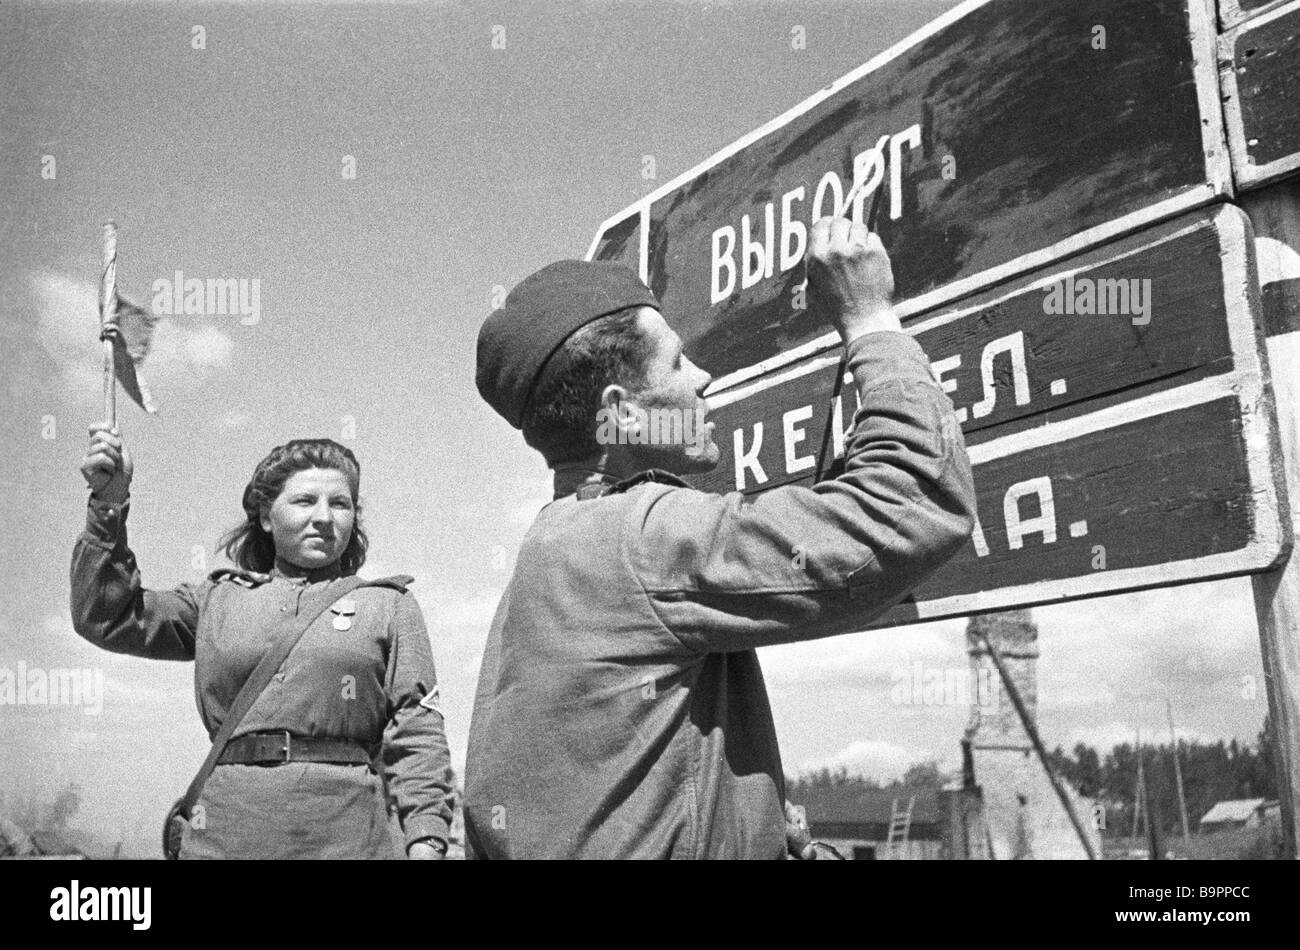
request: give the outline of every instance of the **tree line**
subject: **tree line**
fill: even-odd
[[[1048,756],[1054,770],[1086,797],[1099,801],[1104,812],[1103,837],[1123,837],[1131,834],[1138,783],[1138,761],[1141,756],[1150,814],[1163,834],[1182,834],[1172,744],[1152,744],[1120,743],[1104,753],[1081,741],[1070,752],[1058,745]],[[1253,746],[1234,739],[1212,742],[1179,740],[1177,747],[1190,830],[1195,834],[1200,818],[1220,801],[1249,798],[1276,799],[1275,732],[1267,715]],[[797,801],[802,791],[818,788],[853,787],[866,791],[897,790],[937,790],[950,780],[961,776],[944,774],[933,761],[913,764],[901,778],[885,785],[842,768],[833,771],[827,768],[786,779],[787,796]]]
[[[1121,743],[1102,756],[1097,749],[1080,742],[1068,753],[1059,746],[1048,756],[1055,769],[1085,796],[1099,800],[1105,811],[1104,836],[1111,837],[1131,835],[1138,784],[1138,764],[1140,756],[1152,816],[1163,833],[1182,833],[1172,744],[1143,744],[1139,750],[1135,743]],[[1177,745],[1190,830],[1195,834],[1200,818],[1219,801],[1250,798],[1276,799],[1275,732],[1267,715],[1253,747],[1234,739],[1209,743],[1181,740]]]

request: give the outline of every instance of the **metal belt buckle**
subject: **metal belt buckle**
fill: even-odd
[[[283,752],[283,757],[282,761],[286,763],[291,761],[291,733],[287,730],[282,730],[284,738],[282,747],[279,751]]]

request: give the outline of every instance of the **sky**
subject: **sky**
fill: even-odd
[[[117,4],[2,4],[0,18],[0,393],[0,507],[9,536],[0,565],[11,586],[0,604],[0,668],[89,669],[103,675],[103,707],[0,705],[0,798],[48,798],[75,782],[83,795],[77,824],[132,855],[153,856],[165,808],[182,792],[207,749],[193,700],[192,666],[109,655],[78,639],[68,617],[68,565],[87,495],[78,467],[101,404],[95,298],[102,222],[119,224],[119,288],[146,305],[154,279],[231,277],[260,283],[260,318],[181,314],[162,320],[145,370],[161,415],[150,418],[121,398],[119,425],[135,459],[129,539],[149,588],[196,581],[217,565],[216,538],[241,519],[240,495],[258,459],[289,438],[325,436],[345,441],[360,457],[370,576],[410,573],[431,634],[455,767],[462,768],[480,649],[524,532],[551,492],[544,463],[475,393],[473,341],[496,295],[547,262],[584,255],[600,222],[948,10],[948,0],[735,3]],[[1185,738],[1254,740],[1267,709],[1249,581],[1238,580],[1040,608],[1039,719],[1048,746],[1131,741],[1136,729],[1167,741],[1166,696]],[[886,781],[920,760],[957,768],[966,698],[901,703],[897,686],[914,672],[966,669],[962,619],[761,650],[787,773],[838,767]],[[793,27],[804,27],[806,49],[791,49]]]

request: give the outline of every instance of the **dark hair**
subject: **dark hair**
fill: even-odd
[[[353,451],[329,439],[296,439],[275,448],[259,462],[243,494],[242,505],[247,520],[223,535],[218,545],[235,564],[246,570],[268,573],[274,565],[275,551],[272,535],[261,527],[261,515],[279,496],[288,478],[295,472],[314,468],[339,470],[349,482],[356,518],[349,542],[339,559],[342,574],[354,574],[364,563],[369,542],[360,524],[359,483],[360,467]]]
[[[547,363],[530,397],[523,416],[522,430],[526,443],[541,452],[549,465],[581,461],[597,454],[596,428],[601,394],[608,385],[618,383],[635,389],[644,385],[649,344],[637,321],[641,307],[637,306],[621,310],[588,323],[568,337]]]

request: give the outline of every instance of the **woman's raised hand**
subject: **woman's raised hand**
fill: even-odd
[[[414,860],[445,860],[445,852],[424,841],[416,841],[408,847],[408,858]]]
[[[127,500],[133,471],[133,463],[130,455],[116,429],[101,421],[90,428],[90,445],[80,469],[95,498],[99,500],[115,504],[122,504]]]

